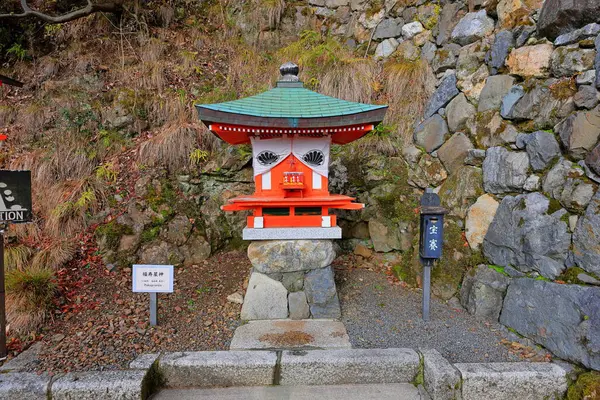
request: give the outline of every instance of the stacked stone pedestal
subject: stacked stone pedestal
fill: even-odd
[[[333,242],[329,240],[275,240],[271,241],[257,241],[250,243],[248,254],[253,267],[241,313],[242,320],[287,319],[335,319],[340,318],[341,312],[331,264],[335,257]]]

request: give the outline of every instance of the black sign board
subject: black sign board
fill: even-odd
[[[31,171],[14,171],[0,170],[0,222],[17,223],[32,222],[32,206],[31,183]]]

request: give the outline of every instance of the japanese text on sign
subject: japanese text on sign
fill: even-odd
[[[166,293],[173,293],[174,267],[171,265],[133,265],[133,277],[132,275],[133,292]]]

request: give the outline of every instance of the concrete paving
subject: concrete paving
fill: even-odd
[[[354,385],[299,386],[240,387],[209,389],[177,389],[163,390],[153,396],[150,400],[193,400],[202,399],[225,400],[310,400],[318,399],[333,400],[423,400],[417,388],[410,384],[388,384],[366,385],[356,384]]]
[[[343,323],[335,320],[262,320],[260,321],[252,321],[237,328],[235,332],[229,350],[277,349],[351,349],[350,340]]]

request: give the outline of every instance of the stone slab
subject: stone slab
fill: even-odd
[[[148,394],[143,391],[143,381],[147,371],[139,370],[125,370],[123,371],[112,371],[69,373],[58,378],[53,382],[51,390],[51,398],[54,400],[95,400],[99,399],[108,400],[116,399],[121,400],[136,400],[145,399]]]
[[[181,352],[165,354],[159,361],[159,370],[165,380],[165,386],[170,388],[199,387],[259,386],[272,384],[277,358],[276,353],[271,351],[214,351],[210,352]]]
[[[265,320],[263,321],[252,321],[237,328],[230,345],[230,350],[275,349],[351,349],[351,344],[345,327],[342,322],[331,320],[285,320],[271,321]]]
[[[29,370],[39,364],[39,355],[43,346],[42,342],[36,342],[23,352],[16,357],[10,360],[3,364],[0,368],[0,372],[15,371],[22,371]]]
[[[143,354],[137,357],[134,360],[130,362],[129,367],[130,369],[134,369],[149,370],[156,361],[160,356],[160,353],[146,353],[148,354]]]
[[[354,385],[293,386],[247,387],[241,387],[206,389],[194,389],[190,390],[172,389],[163,390],[154,396],[153,400],[193,400],[200,399],[223,400],[237,400],[241,399],[250,400],[312,400],[317,399],[340,400],[418,400],[422,399],[417,388],[410,384],[380,384],[376,385],[362,384]]]
[[[5,400],[43,400],[47,399],[48,388],[51,378],[47,375],[38,375],[34,373],[16,372],[11,373],[4,373],[0,374],[0,399]]]
[[[531,363],[523,362],[521,363],[459,363],[454,365],[460,372],[463,380],[462,395],[462,400],[503,400],[507,399],[536,400],[562,399],[567,389],[567,382],[566,371],[558,365],[549,363]]]
[[[344,384],[369,383],[406,383],[414,381],[419,371],[420,361],[418,354],[413,349],[349,349],[345,350],[315,350],[309,351],[295,350],[283,352],[281,357],[280,374],[280,384],[289,386],[300,385]]]
[[[342,239],[342,232],[340,227],[321,228],[315,227],[313,228],[243,228],[243,240],[291,240],[314,239]]]
[[[460,397],[460,390],[461,376],[459,371],[435,349],[422,349],[420,352],[423,358],[424,374],[424,387],[434,400],[453,400]]]

